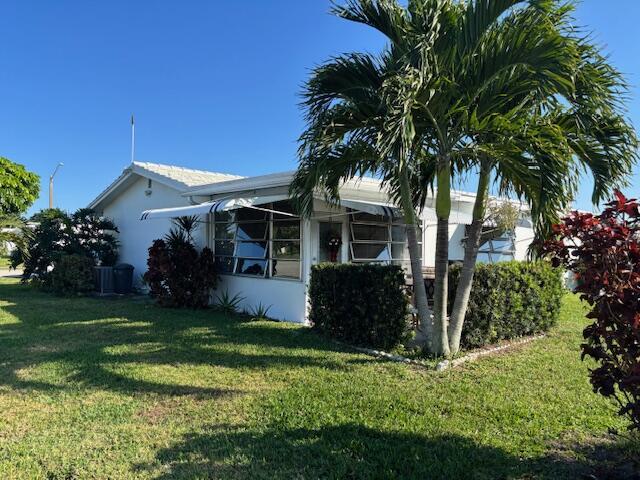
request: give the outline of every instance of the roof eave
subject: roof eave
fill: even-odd
[[[120,176],[116,178],[113,182],[88,204],[88,208],[95,210],[98,210],[101,204],[119,187],[133,175],[133,173],[130,167],[126,167],[123,171]]]

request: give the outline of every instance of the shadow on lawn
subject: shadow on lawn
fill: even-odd
[[[0,324],[0,384],[16,389],[62,390],[67,388],[92,387],[130,393],[138,392],[174,395],[219,396],[229,394],[230,390],[147,381],[122,375],[116,372],[120,364],[137,363],[148,365],[203,365],[250,369],[269,369],[302,368],[316,366],[339,369],[349,368],[349,362],[330,360],[326,352],[341,350],[308,332],[295,329],[241,322],[236,319],[228,319],[210,310],[200,311],[162,309],[144,301],[94,299],[90,298],[68,299],[51,296],[17,284],[0,284],[0,298],[9,304],[1,308],[15,317],[18,322]],[[30,379],[21,374],[21,370],[33,368],[48,362],[63,362],[71,373],[63,383],[49,383]]]
[[[161,466],[167,471],[156,478],[160,480],[198,478],[334,478],[367,479],[377,478],[402,479],[424,478],[433,479],[535,479],[547,480],[582,478],[594,469],[586,463],[555,456],[532,460],[520,459],[498,448],[478,445],[469,439],[454,434],[428,438],[421,435],[379,431],[357,425],[347,424],[312,430],[305,429],[285,430],[247,431],[224,425],[213,426],[207,433],[188,436],[174,447],[160,451],[156,458],[157,463],[149,466],[139,466],[138,470]],[[628,478],[602,475],[596,478],[609,480]]]

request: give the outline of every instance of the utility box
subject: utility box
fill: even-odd
[[[115,267],[109,266],[95,266],[94,269],[94,279],[95,287],[96,291],[102,295],[111,294],[114,292],[114,283],[113,268]]]

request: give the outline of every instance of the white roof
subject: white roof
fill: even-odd
[[[98,209],[121,191],[134,182],[137,176],[148,178],[182,193],[199,186],[243,178],[239,176],[209,171],[191,169],[179,166],[135,161],[125,168],[120,176],[104,190],[89,204],[89,208]]]
[[[191,168],[179,167],[172,165],[164,165],[159,163],[141,162],[133,162],[133,166],[137,172],[144,172],[153,175],[158,175],[167,179],[180,185],[181,190],[209,184],[242,178],[237,175],[230,175],[226,173],[210,172],[206,170],[195,170]]]
[[[180,190],[186,190],[195,187],[214,183],[242,178],[240,176],[202,170],[191,169],[179,166],[135,161],[127,168],[132,168],[135,173],[159,176],[176,184]]]

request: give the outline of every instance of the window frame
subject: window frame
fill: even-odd
[[[403,222],[401,218],[396,217],[372,215],[372,219],[363,218],[356,218],[364,213],[349,209],[348,213],[349,221],[349,260],[353,263],[399,264],[404,267],[410,263],[406,233],[407,225]],[[386,227],[387,236],[386,240],[356,240],[354,232],[354,225],[376,226],[378,227],[382,226]],[[360,258],[355,256],[354,245],[384,245],[389,255],[389,259],[382,260],[367,258]],[[403,241],[394,240],[393,232],[394,228],[403,227],[405,233]],[[393,251],[393,247],[400,245],[403,252],[406,252],[406,256],[399,257],[395,257]],[[420,235],[418,243],[422,257],[422,224],[419,228]]]
[[[303,257],[303,222],[299,216],[291,217],[274,213],[275,205],[271,203],[260,206],[270,211],[265,211],[265,219],[247,220],[238,220],[238,213],[241,209],[224,212],[229,217],[221,221],[216,219],[216,212],[211,215],[213,224],[211,245],[212,244],[215,259],[221,258],[232,259],[232,272],[220,272],[221,275],[230,275],[242,277],[272,279],[291,281],[302,281]],[[264,239],[238,239],[239,224],[266,223]],[[277,238],[273,236],[274,225],[283,222],[298,223],[298,238]],[[278,258],[274,253],[274,243],[286,243],[297,244],[299,252],[298,258]],[[238,272],[239,265],[241,260],[266,261],[263,275],[256,275]],[[240,245],[248,243],[267,243],[263,257],[239,256]],[[298,273],[297,277],[285,275],[274,274],[274,262],[298,262]],[[218,240],[216,236],[217,225],[230,225],[234,225],[234,235],[232,239],[226,238]],[[233,255],[216,254],[216,246],[218,241],[227,241],[233,243]]]
[[[499,236],[489,238],[481,244],[478,249],[478,257],[482,254],[487,256],[489,260],[488,263],[497,263],[501,261],[508,261],[515,260],[516,246],[516,233],[514,228],[503,232]],[[506,248],[496,248],[493,244],[494,241],[509,242],[510,247]],[[482,229],[481,236],[486,233],[497,228],[493,226],[483,226]],[[511,257],[508,259],[494,259],[494,256],[506,256]]]

